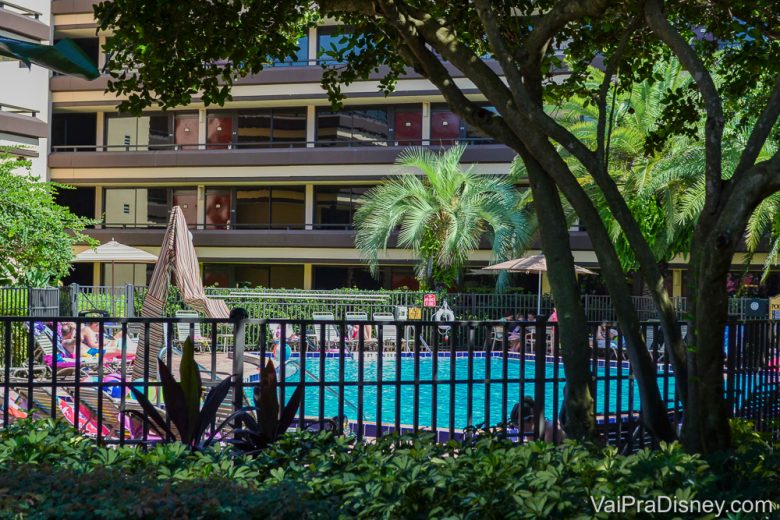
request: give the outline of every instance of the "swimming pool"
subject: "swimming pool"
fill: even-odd
[[[485,357],[484,353],[477,353],[474,357],[460,356],[440,356],[435,360],[429,355],[422,355],[416,364],[414,357],[365,358],[362,384],[358,384],[359,362],[351,357],[325,357],[322,372],[319,355],[307,356],[305,362],[305,383],[304,416],[331,418],[338,415],[343,392],[343,412],[350,421],[356,421],[360,414],[365,422],[376,422],[379,415],[383,424],[413,425],[417,414],[417,425],[427,428],[433,427],[434,414],[437,428],[449,429],[452,416],[454,429],[462,429],[469,425],[496,424],[506,420],[502,407],[506,398],[506,416],[524,395],[536,396],[536,367],[533,358],[524,359],[518,356],[505,360],[500,356]],[[626,364],[613,364],[611,368],[599,367],[596,373],[596,414],[601,415],[640,410],[639,394]],[[547,418],[555,417],[562,403],[565,378],[562,364],[546,362],[544,375],[545,413]],[[300,360],[296,356],[286,364],[286,400],[301,381]],[[659,388],[670,404],[674,402],[674,378],[659,372]],[[342,359],[344,387],[338,385]],[[468,384],[470,359],[473,385]],[[381,392],[377,383],[381,371]],[[436,384],[432,381],[436,364]],[[320,415],[320,405],[325,408]]]

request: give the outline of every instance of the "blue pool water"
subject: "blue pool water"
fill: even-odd
[[[450,405],[451,387],[454,387],[454,427],[458,429],[487,422],[494,425],[508,419],[502,415],[502,402],[506,396],[506,415],[510,413],[514,404],[520,401],[522,394],[534,396],[536,371],[534,360],[506,359],[506,378],[511,381],[506,384],[495,379],[503,379],[504,360],[500,357],[491,357],[488,364],[485,357],[472,357],[474,383],[470,394],[466,381],[469,375],[467,357],[440,356],[438,360],[437,377],[437,396],[434,404],[432,379],[434,360],[430,357],[420,357],[418,375],[419,385],[415,385],[415,359],[403,356],[400,360],[400,378],[396,378],[397,366],[395,357],[382,359],[381,422],[392,426],[396,421],[396,403],[400,394],[400,423],[410,425],[414,423],[415,386],[419,391],[418,424],[422,427],[431,427],[434,407],[437,415],[436,428],[450,427]],[[338,416],[340,397],[338,385],[341,359],[337,357],[326,357],[324,367],[324,377],[320,377],[320,357],[306,358],[305,416],[312,417],[320,416],[320,379],[324,384],[324,418]],[[616,410],[637,412],[640,407],[639,395],[626,366],[608,368],[600,367],[597,372],[596,401],[596,414],[614,414]],[[375,359],[364,359],[362,401],[363,421],[377,422],[377,413],[379,360]],[[563,399],[564,371],[562,366],[547,362],[545,366],[545,414],[548,418],[555,417]],[[353,422],[359,416],[358,361],[348,356],[343,359],[344,380],[351,386],[344,386],[344,414]],[[286,365],[287,399],[301,380],[301,372],[298,368],[299,359],[295,358]],[[659,388],[673,403],[674,380],[672,375],[665,378],[659,375]],[[491,383],[485,383],[487,367],[490,371]],[[489,407],[486,407],[486,385],[489,389]],[[556,387],[552,381],[553,377],[561,380]],[[401,381],[400,392],[394,383]]]

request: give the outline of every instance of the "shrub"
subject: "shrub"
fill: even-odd
[[[100,447],[59,422],[24,420],[0,432],[0,516],[46,517],[56,511],[81,511],[81,516],[137,518],[154,517],[217,517],[239,514],[249,517],[292,518],[567,518],[596,516],[589,497],[615,498],[624,494],[644,498],[661,495],[715,500],[762,499],[780,500],[780,451],[765,439],[735,422],[736,450],[707,459],[685,453],[677,443],[623,457],[613,448],[601,448],[568,442],[559,447],[539,442],[521,446],[487,435],[469,445],[453,442],[437,445],[429,435],[384,438],[374,443],[362,443],[327,432],[286,434],[251,459],[222,446],[194,452],[177,443],[147,447]]]

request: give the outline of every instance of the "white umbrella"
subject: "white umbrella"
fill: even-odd
[[[125,264],[154,263],[158,260],[157,256],[140,249],[122,244],[113,239],[95,248],[86,250],[76,255],[73,262],[90,263],[111,263],[112,313],[114,315],[115,268],[115,263]]]
[[[534,255],[531,256],[510,260],[486,267],[479,272],[503,271],[510,272],[538,273],[537,315],[541,313],[542,273],[548,271],[545,255]],[[574,265],[576,274],[586,274],[593,275],[595,273],[583,267]]]

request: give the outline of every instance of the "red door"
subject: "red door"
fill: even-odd
[[[206,190],[206,215],[205,221],[207,229],[226,229],[230,227],[231,201],[230,192],[227,190]]]
[[[394,129],[395,127],[395,141],[397,146],[409,146],[413,145],[418,146],[421,144],[422,136],[422,112],[418,110],[400,111],[400,110],[395,113]]]
[[[198,141],[198,113],[193,114],[177,114],[174,116],[175,128],[175,143],[178,149],[197,149]]]
[[[434,111],[431,115],[431,145],[453,145],[460,135],[460,121],[457,115],[448,111]]]
[[[207,124],[207,149],[227,149],[232,142],[233,122],[231,115],[209,114]]]

